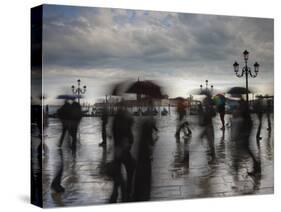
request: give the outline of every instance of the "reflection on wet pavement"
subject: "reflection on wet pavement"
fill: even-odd
[[[219,130],[220,122],[218,115],[214,118],[215,140],[215,160],[210,160],[210,150],[207,141],[199,138],[202,129],[197,125],[197,116],[190,116],[189,119],[193,137],[181,138],[180,142],[176,142],[174,135],[176,127],[176,117],[172,115],[163,117],[157,117],[158,121],[159,137],[154,147],[152,165],[152,175],[151,200],[162,200],[207,197],[221,197],[246,194],[266,194],[273,193],[273,136],[269,137],[266,128],[261,130],[261,139],[259,149],[256,144],[255,134],[257,127],[257,121],[255,117],[253,131],[251,137],[251,148],[256,156],[261,162],[261,175],[253,177],[248,174],[252,162],[247,154],[235,148],[235,144],[230,138],[232,128],[226,128],[224,132]],[[61,150],[57,146],[61,131],[61,125],[58,119],[50,118],[44,141],[48,148],[48,152],[43,155],[43,195],[44,207],[70,206],[108,203],[112,191],[113,183],[111,179],[105,175],[105,164],[113,159],[112,138],[109,134],[107,148],[102,148],[97,145],[101,142],[101,126],[100,119],[95,117],[84,117],[80,125],[76,157],[73,157],[66,141]],[[51,187],[52,180],[61,173],[61,185],[66,191],[62,193],[55,192]],[[137,152],[134,144],[131,150],[133,157]],[[138,120],[142,117],[135,117],[135,123],[134,128],[138,127]],[[134,129],[134,134],[138,130]]]

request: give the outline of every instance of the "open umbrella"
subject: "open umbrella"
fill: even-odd
[[[127,93],[133,93],[139,95],[146,95],[153,98],[162,98],[163,96],[161,91],[161,87],[155,83],[156,82],[145,80],[147,81],[139,81],[139,80],[134,83],[131,84],[128,88],[126,92]]]
[[[126,81],[122,81],[120,82],[114,83],[110,86],[109,91],[109,93],[113,96],[122,96],[122,95],[124,92],[124,87],[126,83]]]
[[[226,99],[224,95],[222,94],[218,94],[214,96],[213,99],[215,104],[218,105],[224,105],[226,101]]]
[[[241,95],[245,94],[249,93],[248,94],[252,92],[248,89],[248,92],[245,87],[233,87],[229,89],[227,93],[235,96],[236,95]]]

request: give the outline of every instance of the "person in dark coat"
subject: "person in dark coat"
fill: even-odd
[[[185,136],[189,136],[193,133],[192,132],[189,127],[189,124],[186,118],[187,115],[186,110],[187,106],[184,100],[178,100],[177,105],[177,112],[178,116],[177,123],[177,127],[175,135],[177,142],[181,141],[180,140],[180,133],[183,129]],[[187,134],[186,132],[187,129]]]
[[[118,196],[118,192],[119,186],[121,189],[121,194],[122,202],[128,201],[131,192],[133,175],[135,167],[135,161],[131,155],[130,150],[132,145],[134,141],[132,130],[133,120],[130,114],[126,110],[126,109],[121,107],[118,110],[113,120],[112,130],[114,146],[114,159],[115,169],[113,177],[114,184],[112,193],[110,198],[110,202],[113,203],[117,201]],[[121,173],[121,169],[122,163],[125,167],[127,176],[127,181],[126,183]]]
[[[273,111],[273,99],[267,99],[266,104],[266,114],[268,126],[267,129],[269,133],[269,138],[271,134],[271,120],[270,115]]]
[[[66,132],[69,132],[71,119],[70,114],[71,116],[71,105],[68,100],[65,100],[65,102],[63,106],[57,111],[58,118],[59,118],[62,124],[62,133],[59,141],[59,145],[57,146],[61,147],[63,143]]]
[[[101,121],[102,123],[102,141],[99,145],[99,146],[104,147],[106,147],[107,143],[107,133],[106,129],[108,121],[108,111],[106,107],[104,107],[102,111]]]
[[[254,103],[253,107],[258,119],[258,127],[256,137],[258,148],[260,145],[260,140],[263,138],[260,135],[262,126],[263,112],[264,111],[263,108],[263,101],[261,97],[258,97]]]
[[[223,104],[219,104],[217,107],[217,110],[219,114],[221,121],[222,125],[221,130],[225,130],[225,119],[224,121],[225,113],[225,103],[221,103]]]
[[[158,131],[155,121],[152,116],[151,116],[142,121],[140,125],[138,149],[137,154],[137,161],[135,174],[134,187],[132,198],[133,201],[148,201],[150,198],[151,186],[152,170],[151,163],[152,159],[153,147],[155,142],[153,137],[153,133]]]
[[[216,112],[214,108],[214,103],[210,95],[207,95],[203,101],[202,103],[202,107],[200,106],[201,113],[200,116],[202,120],[201,123],[202,127],[203,125],[203,130],[200,137],[203,139],[205,136],[207,140],[210,150],[210,155],[212,158],[211,162],[215,160],[216,155],[215,155],[214,136],[214,130],[212,118],[216,115]]]
[[[249,154],[253,162],[253,170],[252,172],[248,172],[249,175],[253,175],[260,174],[261,170],[261,166],[260,161],[257,160],[255,156],[250,147],[250,138],[253,126],[253,123],[247,103],[241,98],[238,110],[238,115],[241,118],[242,122],[239,126],[238,131],[238,138],[236,142],[237,144],[237,148],[242,150]]]
[[[71,106],[70,121],[70,129],[69,129],[71,137],[72,137],[72,143],[71,147],[74,153],[76,151],[77,139],[77,135],[78,129],[82,116],[82,110],[81,106],[78,102],[74,101]]]

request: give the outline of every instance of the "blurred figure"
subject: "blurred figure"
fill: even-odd
[[[271,134],[271,120],[270,115],[273,111],[273,99],[269,99],[269,97],[266,102],[266,113],[268,125],[268,128],[267,129],[269,133],[269,138]]]
[[[156,123],[152,115],[150,115],[150,116],[146,118],[141,122],[139,130],[139,137],[137,155],[137,162],[135,174],[134,189],[132,197],[133,202],[134,201],[146,201],[150,199],[151,181],[151,172],[152,174],[151,165],[153,148],[155,141],[153,137],[153,133],[158,131],[157,126],[156,128]]]
[[[225,113],[225,104],[226,100],[224,95],[222,94],[217,94],[217,95],[213,97],[214,102],[216,105],[217,111],[219,114],[222,125],[223,126],[219,129],[224,130],[225,128],[225,119],[224,121]]]
[[[119,186],[121,189],[121,196],[122,202],[128,201],[132,186],[132,181],[133,175],[135,168],[135,161],[132,157],[130,151],[132,145],[134,141],[132,130],[133,120],[131,116],[121,104],[121,107],[118,109],[113,121],[112,130],[114,146],[114,155],[115,171],[113,177],[114,185],[112,193],[110,198],[110,202],[113,203],[117,201],[118,196],[118,192]],[[121,173],[121,169],[122,163],[125,167],[127,176],[127,181],[126,183]]]
[[[258,148],[260,144],[260,140],[263,138],[260,136],[262,126],[263,110],[263,102],[262,97],[258,97],[256,101],[254,103],[253,108],[257,116],[258,120],[259,124],[258,122],[258,127],[256,137]]]
[[[69,132],[70,125],[70,121],[71,105],[68,100],[65,100],[64,105],[59,109],[58,109],[57,113],[58,117],[60,120],[62,124],[62,133],[59,141],[59,145],[57,146],[61,147],[63,143],[66,132]]]
[[[225,130],[225,119],[224,121],[225,113],[225,103],[224,103],[222,104],[221,104],[217,106],[217,110],[219,114],[221,121],[222,125],[221,130]]]
[[[250,148],[250,136],[252,131],[253,123],[250,114],[248,106],[245,100],[241,98],[240,102],[239,103],[239,107],[235,115],[234,120],[240,119],[240,121],[236,123],[233,127],[237,128],[236,129],[236,133],[234,135],[237,148],[237,151],[245,151],[251,158],[253,162],[253,170],[252,172],[248,172],[249,175],[259,174],[261,172],[261,168],[260,163],[256,158]]]
[[[74,154],[76,152],[77,140],[77,135],[78,129],[82,116],[82,110],[81,106],[78,102],[74,101],[73,102],[71,106],[70,123],[70,129],[69,129],[71,137],[72,137],[72,143],[71,147]]]
[[[205,136],[207,140],[210,150],[210,154],[212,158],[212,161],[214,161],[215,157],[214,137],[214,130],[212,118],[216,115],[216,112],[214,108],[214,103],[210,95],[207,95],[204,99],[202,103],[202,106],[200,106],[200,110],[201,122],[200,120],[202,127],[203,125],[203,130],[200,137],[201,137],[202,140]]]
[[[46,144],[44,142],[45,135],[44,134],[45,129],[48,125],[48,116],[46,112],[46,109],[40,105],[32,105],[31,110],[31,123],[32,124],[35,125],[38,131],[38,137],[40,141],[40,142],[37,149],[39,155],[40,154],[44,154],[48,152],[48,148]],[[34,133],[34,128],[31,126],[32,133]],[[43,113],[42,111],[43,108]]]
[[[104,147],[106,147],[107,143],[107,134],[106,129],[108,121],[108,110],[106,106],[105,106],[102,111],[101,119],[102,125],[102,141],[99,145],[99,146]]]
[[[191,136],[192,132],[189,127],[189,124],[186,118],[187,114],[186,112],[187,106],[184,99],[178,99],[177,104],[177,116],[178,114],[177,122],[177,129],[175,135],[177,142],[181,141],[180,140],[180,132],[183,130],[185,137]]]
[[[69,133],[72,139],[71,148],[73,153],[77,152],[76,151],[77,139],[77,133],[80,121],[81,121],[82,115],[82,111],[81,107],[79,103],[75,101],[71,104],[66,99],[65,102],[63,106],[57,111],[58,116],[62,123],[62,133],[59,141],[59,145],[57,146],[61,147],[63,143],[66,132],[70,132]]]

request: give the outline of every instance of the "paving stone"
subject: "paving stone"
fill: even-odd
[[[270,194],[274,192],[273,183],[274,179],[273,174],[273,138],[266,140],[262,140],[259,151],[256,147],[255,135],[251,135],[251,145],[256,155],[260,157],[262,173],[260,177],[249,177],[248,172],[252,170],[253,164],[249,155],[242,153],[238,154],[234,144],[230,137],[230,130],[226,128],[224,140],[221,137],[222,133],[219,129],[219,117],[215,117],[217,125],[214,125],[215,133],[215,147],[217,159],[213,162],[210,162],[209,150],[207,141],[198,137],[202,129],[196,126],[192,126],[193,133],[187,145],[182,141],[177,144],[174,137],[176,122],[176,116],[166,116],[158,119],[159,138],[155,144],[153,151],[152,170],[151,200],[165,200],[189,198],[218,197],[224,197],[248,194]],[[101,140],[100,126],[100,120],[96,118],[85,118],[82,119],[80,126],[80,141],[76,158],[73,158],[66,140],[63,146],[61,156],[59,156],[57,145],[60,135],[61,126],[57,119],[50,118],[48,127],[45,132],[46,136],[44,142],[48,147],[48,152],[44,155],[43,164],[43,197],[45,206],[49,207],[60,206],[67,206],[97,204],[107,204],[113,188],[113,181],[108,177],[104,176],[103,171],[106,163],[112,160],[113,156],[113,151],[112,140],[108,138],[108,149],[105,151],[98,145]],[[63,194],[59,195],[50,188],[51,183],[62,163],[63,169],[62,184],[66,190]],[[190,123],[196,123],[197,116],[190,116]],[[132,156],[136,158],[135,151],[136,145],[132,145]],[[266,139],[267,135],[266,129],[262,129],[262,137]],[[34,152],[39,142],[35,140],[32,148]],[[189,164],[186,159],[186,157],[189,149]],[[136,136],[136,127],[134,127],[134,133]],[[134,121],[137,122],[136,116]],[[265,122],[264,126],[268,126]],[[35,167],[39,165],[35,163]],[[234,168],[238,165],[237,169]]]

